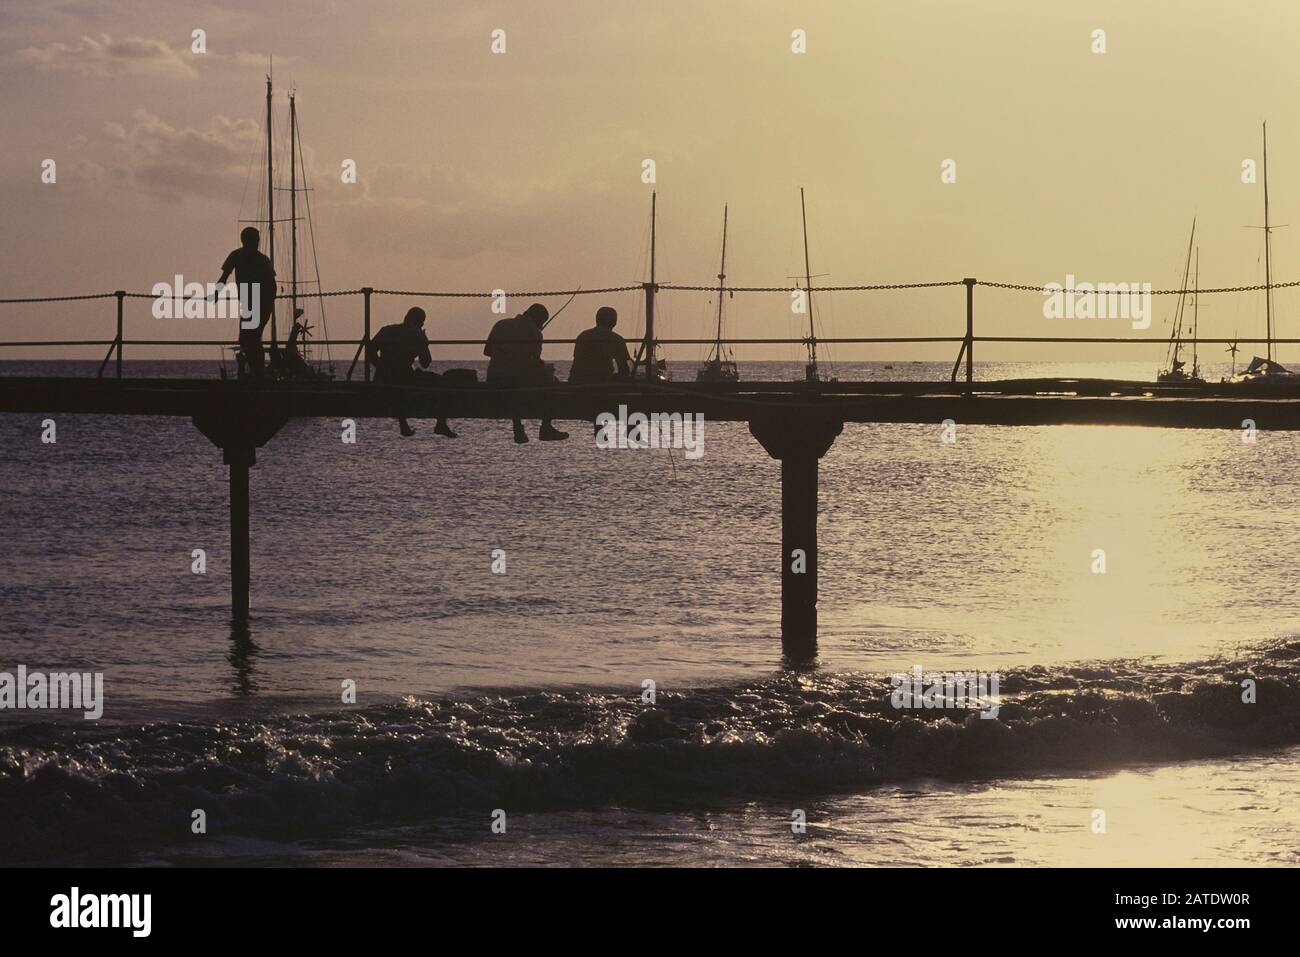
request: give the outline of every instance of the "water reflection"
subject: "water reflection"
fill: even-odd
[[[227,659],[234,671],[234,682],[231,689],[234,694],[244,697],[252,696],[259,689],[255,677],[255,662],[260,649],[252,639],[250,622],[245,619],[233,619],[230,625],[230,649]]]

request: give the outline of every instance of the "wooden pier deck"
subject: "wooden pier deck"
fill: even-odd
[[[1229,385],[1173,386],[1116,380],[1078,379],[1005,380],[973,383],[886,381],[820,383],[812,386],[797,382],[685,383],[650,384],[642,381],[596,386],[557,386],[504,390],[482,384],[455,388],[391,387],[359,382],[271,383],[261,387],[230,380],[1,376],[0,412],[190,416],[220,413],[297,417],[389,417],[400,404],[412,419],[444,414],[454,418],[536,417],[536,403],[544,399],[557,419],[588,420],[626,404],[631,412],[702,412],[708,420],[749,421],[756,416],[783,413],[835,418],[842,422],[939,423],[948,418],[963,424],[1010,425],[1117,425],[1186,428],[1241,428],[1244,419],[1252,419],[1260,430],[1300,430],[1300,391],[1253,392]]]

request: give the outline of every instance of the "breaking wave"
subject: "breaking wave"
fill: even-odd
[[[786,671],[756,682],[660,693],[652,706],[633,696],[584,692],[542,692],[406,700],[383,707],[236,721],[198,721],[109,726],[30,725],[0,731],[0,860],[11,862],[128,858],[143,848],[173,845],[188,837],[192,810],[204,808],[210,833],[285,841],[338,835],[354,828],[398,826],[506,807],[518,812],[632,806],[670,810],[719,806],[731,801],[841,792],[915,778],[977,779],[1199,758],[1300,742],[1300,641],[1286,640],[1240,655],[1183,664],[1120,661],[1002,671],[1000,712],[994,721],[963,711],[894,710],[886,676]],[[1255,681],[1257,703],[1242,703],[1244,679]]]

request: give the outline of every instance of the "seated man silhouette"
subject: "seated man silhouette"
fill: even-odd
[[[420,372],[412,367],[416,360],[425,370],[432,363],[428,341],[423,326],[427,315],[421,307],[411,307],[402,322],[384,326],[371,338],[366,351],[366,362],[375,367],[375,383],[381,384],[407,386],[420,384],[437,378],[437,374]],[[435,433],[450,438],[456,438],[445,417],[439,416],[435,428]],[[398,416],[400,433],[406,438],[415,434],[405,416]]]
[[[591,384],[629,378],[630,359],[625,338],[613,331],[617,321],[617,312],[613,307],[603,306],[596,312],[596,325],[580,333],[575,340],[573,361],[568,380],[573,384]]]
[[[542,361],[543,329],[549,317],[546,306],[535,302],[519,315],[499,320],[490,332],[484,347],[484,354],[490,358],[486,380],[500,387],[511,388],[554,383],[554,371]],[[569,434],[554,428],[543,399],[541,406],[542,419],[538,437],[544,441],[566,440]],[[514,441],[518,443],[529,442],[521,419],[517,417],[513,419]]]

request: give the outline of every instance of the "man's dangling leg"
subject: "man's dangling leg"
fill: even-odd
[[[405,390],[400,387],[407,383],[409,376],[397,378],[393,385],[399,385],[397,403],[398,401],[399,412],[405,412],[407,407]],[[407,419],[404,415],[398,415],[398,421],[400,434],[404,437],[410,437],[414,435],[415,431],[410,425]]]
[[[264,351],[262,343],[260,330],[246,330],[239,335],[239,343],[241,354],[244,357],[249,375],[253,380],[261,380],[264,376]]]
[[[442,383],[443,379],[441,373],[415,370],[412,374],[414,382],[418,384],[432,384],[436,387]],[[439,414],[436,419],[434,432],[438,435],[449,438],[458,438],[457,433],[451,429],[446,416]]]

